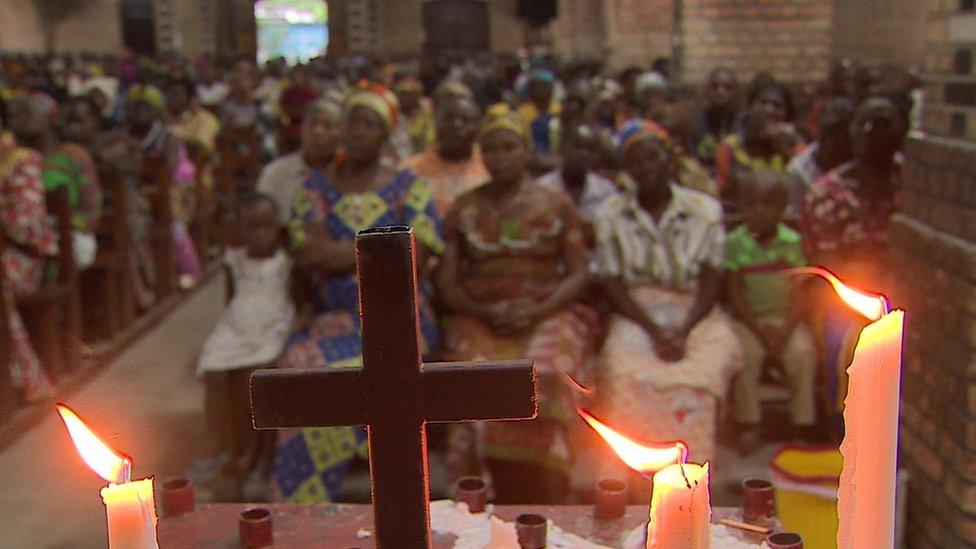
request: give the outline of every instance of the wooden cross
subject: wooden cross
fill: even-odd
[[[532,361],[423,364],[421,356],[414,234],[409,227],[396,226],[361,231],[356,240],[361,319],[363,369],[260,370],[251,377],[251,402],[254,424],[257,429],[367,425],[376,546],[388,548],[426,548],[430,546],[429,487],[425,422],[452,422],[503,419],[532,419],[538,411],[537,385]]]

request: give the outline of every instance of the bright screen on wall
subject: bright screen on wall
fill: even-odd
[[[283,57],[291,64],[308,61],[310,58],[325,54],[328,42],[328,10],[325,0],[256,0],[254,9],[257,24],[258,42],[258,58],[260,62],[279,57]]]

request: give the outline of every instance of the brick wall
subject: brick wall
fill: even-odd
[[[790,83],[820,81],[825,77],[830,63],[832,44],[832,2],[828,0],[684,0],[685,80],[694,83],[702,82],[713,68],[724,65],[734,68],[742,79],[748,79],[759,70],[769,70],[779,79]]]
[[[971,180],[976,170],[976,143],[916,135],[907,144],[902,213],[896,216],[891,231],[892,265],[897,267],[897,285],[891,293],[894,301],[908,311],[902,395],[901,439],[901,464],[911,472],[907,531],[911,548],[976,546],[976,187]]]
[[[926,50],[926,41],[918,38],[925,33],[930,2],[915,0],[858,0],[835,2],[833,15],[834,37],[833,51],[835,58],[847,57],[867,63],[887,63],[902,67],[913,67],[924,61]]]

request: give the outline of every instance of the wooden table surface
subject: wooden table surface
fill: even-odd
[[[373,532],[372,511],[370,505],[324,504],[308,505],[286,504],[206,504],[197,506],[194,512],[180,516],[159,518],[158,537],[161,548],[239,548],[238,516],[242,511],[255,507],[264,507],[272,512],[275,548],[375,548],[375,539],[371,537],[359,539],[357,535],[361,530]],[[562,529],[601,544],[613,547],[619,547],[623,537],[647,519],[647,506],[629,506],[624,517],[612,520],[594,520],[591,505],[573,506],[495,506],[493,515],[513,523],[518,514],[535,513],[550,518]],[[732,508],[713,508],[713,522],[723,518],[740,518],[742,511]],[[433,532],[433,544],[436,549],[453,548],[454,538]],[[758,544],[762,538],[743,532]]]

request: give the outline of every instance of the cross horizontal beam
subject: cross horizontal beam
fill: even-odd
[[[538,411],[537,392],[534,368],[531,360],[512,360],[514,361],[432,363],[424,364],[422,374],[426,408],[426,421],[431,422],[450,422],[505,419],[531,419],[536,417]]]
[[[361,368],[345,369],[306,370],[296,369],[259,370],[253,373],[251,380],[251,401],[254,426],[258,429],[360,425],[369,423],[366,393]]]
[[[369,424],[376,415],[375,406],[391,406],[390,401],[372,402],[367,397],[362,369],[344,370],[261,370],[253,374],[251,384],[255,428],[270,429],[286,427],[318,427]],[[533,363],[526,359],[494,362],[425,363],[421,375],[426,422],[453,422],[500,419],[533,419],[537,413],[537,398]]]

